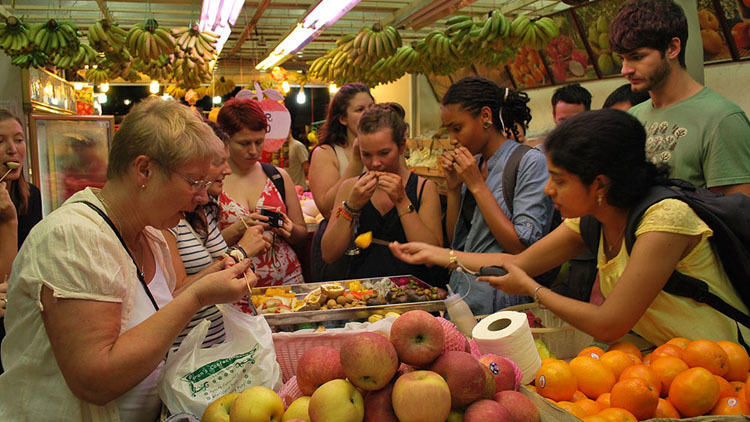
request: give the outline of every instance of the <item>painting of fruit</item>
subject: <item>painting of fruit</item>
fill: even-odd
[[[740,59],[746,59],[750,58],[750,0],[720,0],[727,28],[730,32],[730,40],[735,46]]]
[[[596,76],[592,63],[586,51],[582,41],[572,22],[571,15],[567,12],[553,17],[553,18],[560,28],[560,35],[549,42],[541,52],[551,72],[554,83],[561,84],[569,82],[595,78]]]
[[[711,0],[698,0],[698,17],[703,48],[704,56],[704,62],[710,62],[723,61],[731,58],[731,53],[727,41],[725,37]]]
[[[540,55],[536,50],[526,46],[521,48],[508,62],[508,67],[515,83],[518,88],[527,88],[541,86],[549,84],[549,77]]]
[[[478,76],[484,77],[497,83],[499,86],[512,88],[514,87],[513,82],[509,74],[506,70],[506,66],[490,66],[478,63],[474,65],[474,67]]]
[[[612,20],[616,15],[622,5],[622,1],[610,0],[603,0],[592,4],[587,7],[576,8],[575,13],[586,38],[585,42],[587,43],[593,55],[593,61],[602,76],[611,76],[620,74],[621,66],[621,60],[619,56],[611,50],[609,42],[609,28]]]

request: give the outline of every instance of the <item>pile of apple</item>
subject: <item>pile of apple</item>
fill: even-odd
[[[297,388],[305,395],[293,401],[286,410],[280,396],[268,398],[273,391],[263,387],[253,387],[232,398],[221,398],[207,409],[203,416],[203,422],[224,420],[233,422],[274,421],[345,422],[379,421],[424,422],[462,421],[471,422],[539,422],[539,411],[530,399],[514,389],[518,388],[517,369],[512,361],[496,355],[484,355],[480,359],[465,351],[445,350],[446,334],[440,321],[427,312],[417,310],[404,313],[391,325],[390,338],[378,332],[364,332],[354,335],[343,343],[340,350],[325,345],[307,349],[298,362],[296,377]],[[212,408],[224,409],[225,419],[206,419]]]

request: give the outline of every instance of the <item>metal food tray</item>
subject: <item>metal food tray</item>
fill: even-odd
[[[316,322],[365,319],[374,314],[384,314],[391,311],[401,313],[412,310],[423,310],[429,312],[446,311],[444,300],[430,300],[432,301],[413,302],[345,308],[295,312],[262,314],[270,326],[291,325]],[[288,289],[296,295],[297,299],[302,299],[309,293],[324,284],[333,283],[339,283],[345,286],[345,283],[359,281],[363,283],[368,282],[378,282],[384,278],[390,278],[392,284],[396,284],[393,279],[401,279],[404,285],[411,281],[417,282],[424,288],[433,287],[427,283],[411,275],[395,275],[391,276],[330,281],[315,283],[307,283],[288,286],[278,286],[258,287],[252,288],[253,294],[259,294],[270,288],[277,288]]]

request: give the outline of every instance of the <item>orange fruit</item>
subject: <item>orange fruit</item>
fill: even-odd
[[[556,361],[559,359],[549,357],[541,360],[541,364],[542,366],[550,362]]]
[[[644,380],[640,378],[627,378],[620,381],[613,386],[611,393],[611,407],[622,408],[629,411],[640,420],[651,418],[657,408],[659,396],[658,392]]]
[[[579,418],[584,417],[588,415],[578,404],[568,401],[565,400],[557,402],[557,406],[563,409],[569,413]]]
[[[687,346],[691,341],[692,340],[682,337],[676,337],[671,339],[665,344],[673,344],[683,349],[685,349]]]
[[[719,398],[731,396],[736,396],[737,394],[734,387],[724,378],[717,375],[713,375],[719,384]]]
[[[679,419],[680,415],[674,406],[668,400],[661,398],[658,399],[658,404],[653,416],[655,418],[672,418]]]
[[[602,348],[595,346],[590,346],[581,350],[577,355],[578,356],[588,356],[592,357],[596,359],[600,359],[600,358],[605,352]]]
[[[608,419],[597,414],[593,415],[591,415],[583,417],[582,420],[584,422],[609,422]]]
[[[611,407],[611,393],[608,392],[601,395],[594,401],[599,405],[600,409],[603,409]]]
[[[549,362],[541,367],[537,372],[535,378],[535,384],[537,389],[537,393],[544,397],[552,399],[556,401],[565,400],[570,400],[577,389],[577,381],[575,376],[567,362],[558,360]]]
[[[601,409],[595,401],[588,398],[583,399],[574,401],[574,403],[578,405],[581,409],[583,409],[586,415],[593,415],[599,412]]]
[[[640,378],[646,381],[656,391],[658,396],[661,392],[661,381],[654,370],[650,367],[644,364],[637,364],[626,368],[621,374],[619,380],[630,378]]]
[[[583,391],[577,390],[576,391],[573,395],[573,396],[571,400],[574,402],[584,399],[585,399],[589,398],[582,392]]]
[[[746,409],[742,404],[736,397],[731,396],[729,397],[723,397],[718,400],[716,404],[713,408],[710,413],[712,415],[741,415],[746,413]]]
[[[650,366],[661,383],[661,395],[666,396],[672,381],[676,375],[685,370],[689,369],[688,365],[680,359],[672,356],[666,356],[655,359]]]
[[[642,363],[647,365],[651,365],[650,364],[652,360],[652,353],[649,353],[644,356],[643,355]]]
[[[681,359],[682,357],[683,349],[676,345],[667,343],[663,345],[656,348],[651,354],[651,359],[652,363],[657,357],[671,356],[676,357]]]
[[[572,359],[569,365],[577,380],[578,389],[588,396],[589,398],[596,399],[602,394],[610,391],[616,380],[613,372],[605,365],[600,360],[587,355],[583,355]]]
[[[631,342],[627,341],[618,341],[610,346],[607,351],[617,350],[621,350],[632,355],[637,357],[641,361],[643,357],[641,353],[640,349]]]
[[[712,409],[716,403],[719,397],[719,384],[708,369],[701,367],[695,367],[684,371],[679,374],[673,379],[669,392],[669,400],[675,406],[682,416],[687,417],[692,417],[704,414]]]
[[[627,367],[640,362],[640,360],[636,361],[635,357],[620,350],[606,351],[601,357],[600,361],[611,369],[617,379],[618,379],[622,371]]]
[[[750,368],[750,358],[746,350],[739,344],[729,341],[718,341],[717,344],[724,350],[728,357],[729,368],[727,372],[724,376],[728,381],[744,381],[747,379]]]
[[[605,419],[609,422],[636,422],[637,418],[633,414],[627,410],[620,408],[611,407],[611,408],[604,409],[596,415],[606,418]]]
[[[712,373],[718,375],[723,376],[728,372],[729,368],[728,355],[717,343],[710,340],[702,339],[692,341],[684,350],[683,359],[690,367],[702,367],[707,369]]]
[[[744,389],[746,396],[747,401],[750,402],[750,394],[746,393],[749,391],[750,391],[750,379],[749,377],[745,384],[745,389]]]

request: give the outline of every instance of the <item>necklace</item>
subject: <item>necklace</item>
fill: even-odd
[[[621,242],[624,235],[624,226],[623,228],[617,231],[618,232],[618,236],[614,239],[615,241],[614,242],[610,242],[605,232],[604,236],[607,252],[611,254],[613,252],[618,248],[621,246]]]
[[[140,234],[136,239],[136,241],[139,246],[139,252],[138,256],[139,260],[136,260],[136,255],[133,250],[124,240],[124,238],[121,239],[136,268],[137,275],[141,281],[145,280],[145,275],[139,264],[139,262],[143,262],[143,248],[138,241]],[[120,228],[119,219],[114,214],[113,209],[108,206],[102,195],[101,190],[93,190],[94,194],[103,205],[105,214],[109,216],[115,228],[119,228]],[[118,236],[121,236],[118,229]]]

